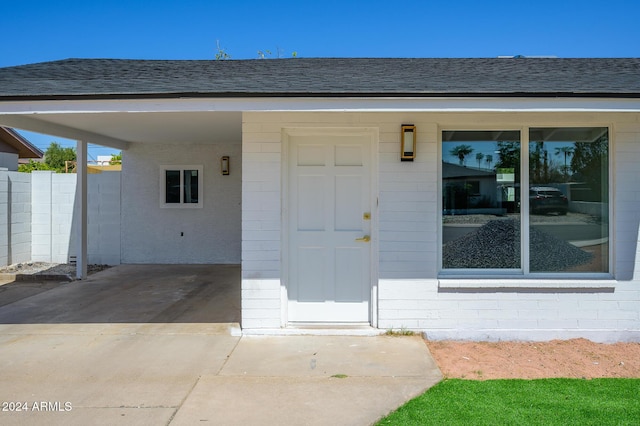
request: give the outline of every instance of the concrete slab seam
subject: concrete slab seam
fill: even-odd
[[[193,384],[172,414],[167,423],[167,426],[171,424],[177,414],[202,378],[202,375],[198,375],[197,379],[195,380]],[[229,353],[219,369],[216,371],[215,376],[219,376],[222,370],[237,347],[242,337],[240,337],[236,342],[233,348]]]

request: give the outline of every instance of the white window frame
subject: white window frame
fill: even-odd
[[[204,184],[203,167],[202,165],[161,165],[159,169],[159,202],[160,208],[173,208],[186,209],[203,208],[204,203],[203,196],[203,188]],[[184,203],[184,172],[189,170],[196,170],[198,173],[198,203]],[[166,203],[166,171],[180,171],[180,203]]]
[[[602,127],[608,129],[608,151],[609,221],[608,231],[609,235],[608,272],[565,273],[547,272],[531,272],[529,264],[529,196],[521,196],[521,206],[520,213],[522,234],[521,239],[521,268],[516,270],[512,269],[443,269],[442,264],[442,225],[438,230],[438,276],[439,288],[459,289],[464,288],[553,288],[610,289],[615,285],[613,249],[614,245],[613,200],[613,181],[614,133],[612,124],[592,123],[533,123],[520,126],[496,124],[489,126],[447,126],[438,128],[438,223],[442,224],[443,219],[442,190],[442,134],[447,131],[466,131],[470,130],[485,131],[499,130],[520,132],[521,154],[520,168],[521,166],[521,187],[529,187],[529,134],[531,128],[555,127],[560,128],[583,127]]]

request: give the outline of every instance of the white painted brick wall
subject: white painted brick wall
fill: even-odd
[[[640,162],[640,125],[637,115],[612,114],[599,116],[579,114],[457,114],[412,113],[245,113],[243,117],[243,151],[247,157],[243,186],[243,292],[249,282],[261,281],[279,283],[279,255],[281,244],[277,224],[280,219],[281,166],[278,157],[267,153],[281,152],[281,130],[286,127],[374,127],[379,129],[379,203],[378,328],[406,328],[424,331],[432,338],[548,340],[555,338],[587,337],[599,341],[640,340],[640,257],[639,248],[640,200],[637,167]],[[564,124],[590,126],[597,121],[614,124],[611,140],[615,171],[613,196],[616,201],[613,233],[615,278],[613,292],[556,292],[540,291],[498,292],[494,291],[444,292],[438,289],[438,233],[439,143],[439,129],[475,126],[497,128],[527,125],[555,126]],[[284,309],[274,309],[280,297],[279,284],[255,288],[243,294],[243,328],[274,327]],[[414,123],[417,127],[418,146],[416,162],[399,162],[399,131],[401,123]],[[270,251],[264,257],[254,254],[262,250]]]
[[[125,153],[123,159],[122,184],[122,263],[238,264],[241,258],[241,198],[242,166],[240,141],[231,141],[227,144],[195,145],[182,142],[174,144],[134,144]],[[203,208],[191,209],[159,208],[160,195],[159,178],[161,165],[203,165]],[[220,158],[224,155],[230,156],[230,175],[222,176],[220,170]]]
[[[261,278],[251,279],[243,276],[241,293],[242,303],[242,317],[241,324],[243,328],[248,329],[271,328],[279,328],[281,325],[281,292],[279,279],[269,279]]]
[[[281,326],[282,305],[281,300],[281,254],[281,135],[280,130],[268,131],[269,124],[248,124],[243,120],[243,133],[242,154],[243,164],[242,191],[242,327],[246,329],[277,328]]]
[[[638,235],[640,188],[637,184],[637,165],[640,161],[640,125],[627,125],[612,137],[615,163],[615,199],[619,201],[615,207],[615,272],[617,280],[613,293],[558,293],[552,294],[532,292],[508,293],[497,292],[445,293],[437,292],[437,281],[424,280],[421,287],[416,287],[415,282],[410,285],[399,277],[388,280],[380,279],[379,328],[414,328],[425,331],[430,338],[499,339],[519,339],[528,340],[558,338],[585,337],[600,341],[640,340],[640,316],[639,281],[629,281],[638,275]],[[415,309],[416,300],[421,300],[430,306],[425,310]],[[384,174],[381,174],[381,189],[394,188],[383,183]],[[424,248],[426,252],[438,250],[438,246]],[[402,182],[409,187],[417,182]],[[425,276],[435,278],[436,273]],[[392,304],[386,297],[396,301]],[[381,252],[381,261],[386,258]],[[407,307],[399,309],[403,303]],[[417,123],[419,129],[424,127]],[[437,226],[432,229],[438,232]]]

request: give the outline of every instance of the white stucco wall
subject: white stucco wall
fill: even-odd
[[[286,323],[286,300],[282,299],[281,247],[282,129],[300,127],[373,127],[379,129],[378,164],[379,209],[379,232],[373,233],[378,249],[378,302],[372,316],[380,329],[403,328],[424,331],[430,338],[499,339],[542,339],[584,337],[599,341],[640,340],[640,276],[638,272],[638,226],[640,222],[640,188],[637,184],[637,165],[640,160],[640,127],[637,114],[523,113],[256,113],[243,114],[243,164],[245,171],[243,184],[242,327],[250,329],[277,328]],[[602,288],[582,288],[578,279],[571,283],[578,289],[564,289],[560,281],[555,288],[543,288],[542,282],[532,279],[519,280],[517,288],[495,289],[496,283],[469,279],[479,289],[445,288],[438,276],[439,192],[439,131],[443,128],[517,128],[521,126],[594,126],[612,126],[610,153],[613,157],[615,227],[613,237],[614,278]],[[414,123],[418,130],[417,158],[413,163],[399,162],[399,131],[401,123]]]
[[[241,144],[237,143],[196,145],[192,144],[135,144],[123,154],[122,189],[122,263],[203,264],[231,264],[240,262],[241,184]],[[159,169],[161,165],[203,165],[203,208],[184,209],[176,208],[160,208],[160,196]],[[230,157],[230,175],[222,176],[220,170],[220,158],[225,155]]]

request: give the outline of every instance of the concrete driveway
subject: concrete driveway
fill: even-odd
[[[62,283],[9,283],[0,288],[0,425],[68,425],[105,424],[148,425],[235,424],[365,425],[371,423],[439,381],[441,376],[423,341],[418,337],[290,336],[239,336],[240,272],[238,266],[184,265],[124,265],[95,274],[83,282]]]

